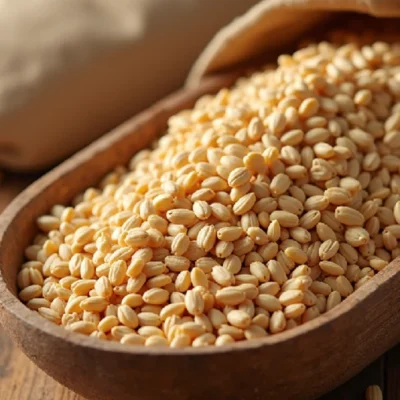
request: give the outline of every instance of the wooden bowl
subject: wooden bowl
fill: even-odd
[[[56,203],[68,203],[76,194],[99,181],[101,177],[117,165],[126,163],[135,152],[146,145],[164,129],[168,117],[183,108],[191,106],[201,94],[214,91],[233,82],[235,75],[227,75],[207,79],[199,89],[182,91],[172,95],[119,127],[62,164],[33,184],[15,199],[0,218],[0,320],[7,332],[34,363],[59,382],[85,397],[98,400],[125,399],[242,399],[297,400],[314,398],[347,380],[399,341],[400,335],[400,261],[397,259],[333,310],[295,329],[255,341],[242,342],[230,346],[181,350],[124,346],[114,342],[105,342],[70,332],[49,322],[23,305],[16,296],[16,275],[23,258],[23,250],[31,241],[35,232],[35,219]]]

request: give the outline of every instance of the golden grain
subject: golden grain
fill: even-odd
[[[234,88],[200,99],[193,108],[173,116],[168,120],[168,131],[151,150],[143,150],[133,157],[127,169],[121,169],[106,176],[98,189],[89,188],[69,207],[55,205],[48,214],[36,219],[40,232],[25,252],[26,260],[17,276],[20,299],[50,321],[94,337],[134,345],[182,347],[221,346],[245,339],[252,340],[289,329],[313,319],[333,308],[399,255],[400,223],[400,178],[399,174],[400,120],[398,91],[393,82],[397,70],[393,63],[395,57],[393,45],[382,43],[361,47],[356,42],[341,48],[325,44],[302,49],[291,56],[280,56],[278,69],[265,71],[240,81]],[[376,71],[371,75],[370,64],[372,60]],[[379,85],[371,83],[376,74]]]

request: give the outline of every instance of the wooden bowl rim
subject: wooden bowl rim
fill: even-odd
[[[219,347],[213,346],[208,347],[176,349],[157,347],[129,346],[116,342],[104,341],[68,331],[64,328],[54,324],[29,309],[9,290],[2,276],[2,269],[0,265],[0,306],[21,322],[29,324],[31,328],[42,331],[47,334],[55,337],[73,346],[89,347],[93,350],[118,354],[167,356],[202,356],[210,354],[223,354],[240,352],[273,346],[294,340],[298,340],[316,330],[323,330],[342,316],[356,308],[380,287],[393,277],[396,273],[400,273],[400,257],[398,257],[369,281],[357,290],[336,307],[328,312],[321,315],[315,319],[293,329],[255,340],[237,342],[233,344]],[[64,176],[73,172],[76,165],[81,164],[95,156],[99,152],[111,146],[125,136],[134,133],[133,126],[141,126],[153,112],[162,109],[165,103],[177,101],[186,93],[195,96],[201,92],[196,88],[189,88],[180,90],[165,98],[146,110],[129,119],[59,165],[44,175],[19,194],[8,206],[0,216],[0,249],[8,243],[5,234],[21,210],[45,189]],[[205,85],[209,84],[211,88],[220,77],[207,77]]]

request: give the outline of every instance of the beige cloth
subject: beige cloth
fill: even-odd
[[[71,154],[111,128],[181,85],[191,65],[207,43],[220,28],[255,4],[258,0],[14,0],[0,0],[0,167],[23,170],[31,170],[50,166]]]
[[[211,73],[226,70],[233,66],[264,52],[270,51],[277,47],[283,46],[302,34],[321,21],[333,12],[342,11],[352,11],[367,14],[378,17],[400,17],[400,0],[264,0],[254,6],[246,13],[219,31],[203,52],[194,65],[187,79],[187,86],[194,86],[198,85],[202,77]]]

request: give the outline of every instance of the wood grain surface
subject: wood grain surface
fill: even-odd
[[[34,365],[12,342],[0,326],[0,400],[84,400],[83,398],[68,390],[48,376]],[[400,345],[388,352],[345,384],[319,399],[320,400],[363,400],[366,387],[372,384],[379,384],[384,391],[384,400],[400,400]],[[0,186],[0,210],[4,209],[10,200],[32,181],[37,177],[35,176],[24,176],[8,175],[6,179]]]

